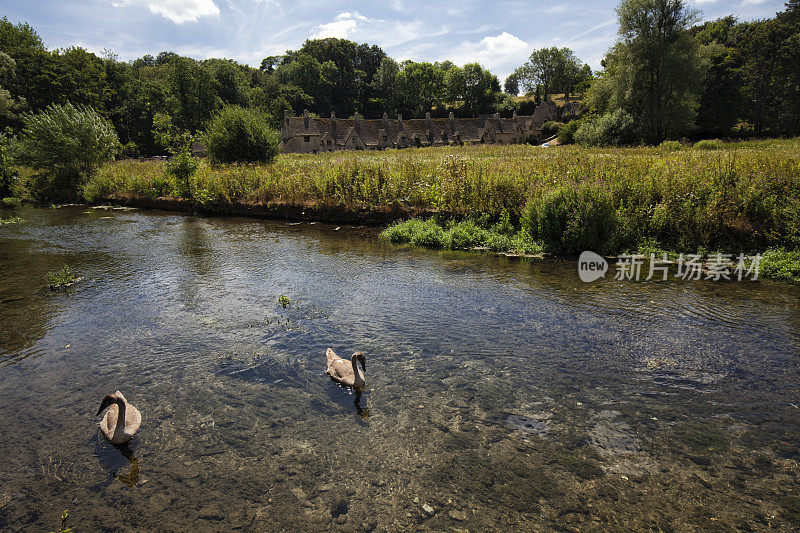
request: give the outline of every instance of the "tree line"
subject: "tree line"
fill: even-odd
[[[681,0],[622,0],[616,9],[620,37],[602,61],[602,70],[595,73],[569,49],[552,47],[537,50],[501,84],[496,76],[476,62],[458,66],[449,61],[435,62],[394,61],[379,47],[335,38],[307,40],[299,49],[263,59],[258,69],[226,59],[195,60],[169,51],[124,62],[108,50],[99,56],[78,47],[49,51],[36,31],[26,23],[14,24],[4,17],[0,22],[0,127],[19,133],[26,117],[43,111],[51,104],[72,104],[91,108],[112,123],[126,156],[165,154],[164,131],[199,133],[226,107],[234,106],[255,111],[274,128],[280,127],[284,109],[299,115],[305,108],[317,115],[378,117],[384,113],[418,117],[429,111],[435,116],[474,116],[493,112],[530,114],[539,101],[558,93],[581,93],[584,108],[583,117],[566,129],[564,139],[592,143],[655,143],[684,136],[719,137],[738,135],[775,136],[800,135],[800,0],[788,0],[784,10],[769,19],[741,23],[731,16],[697,25],[698,15]],[[530,99],[512,98],[522,92]]]

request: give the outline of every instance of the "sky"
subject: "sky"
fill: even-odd
[[[615,0],[599,0],[588,2],[553,0],[512,1],[428,0],[350,1],[310,0],[0,0],[0,14],[15,23],[26,22],[35,28],[49,49],[79,46],[96,53],[109,50],[128,60],[166,50],[199,59],[214,57],[229,58],[258,68],[263,57],[298,49],[307,38],[337,37],[378,45],[390,56],[397,60],[434,61],[450,60],[459,65],[470,62],[479,62],[503,80],[536,49],[549,46],[568,47],[593,68],[597,69],[604,54],[616,39]],[[785,6],[783,0],[689,0],[689,6],[702,12],[700,20],[712,20],[731,13],[742,21],[771,17]]]

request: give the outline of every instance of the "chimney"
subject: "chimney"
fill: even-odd
[[[402,114],[398,114],[397,116],[397,120],[399,124],[399,127],[402,128],[403,126],[403,118]]]
[[[289,117],[290,119],[291,114],[290,110],[286,109],[285,108],[283,112],[284,116],[284,121],[288,122]]]
[[[497,111],[494,115],[495,120],[496,119],[499,119],[500,117],[499,111],[498,113]]]
[[[335,113],[334,111],[331,111],[331,119],[335,119],[336,118]]]
[[[426,120],[430,120],[431,117],[430,112],[426,112],[426,117],[425,115]]]
[[[303,113],[304,123],[304,129],[306,129],[306,131],[309,127],[309,111],[306,109],[304,109],[304,115]]]
[[[388,114],[385,112],[384,112],[382,117],[384,121],[388,120]]]
[[[449,118],[451,121],[454,120],[454,114],[451,110],[451,112],[449,112]]]
[[[361,123],[361,119],[362,119],[361,115],[355,112],[354,117],[354,125],[356,133],[360,134]]]

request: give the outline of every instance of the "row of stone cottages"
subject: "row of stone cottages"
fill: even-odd
[[[577,104],[560,109],[550,100],[536,107],[533,114],[525,116],[514,114],[512,118],[500,118],[499,114],[478,118],[464,119],[454,117],[452,111],[448,118],[431,118],[428,112],[425,119],[404,120],[400,114],[396,119],[389,119],[385,112],[382,119],[366,120],[358,115],[351,119],[338,119],[333,112],[330,118],[318,118],[310,116],[307,109],[302,117],[291,117],[288,110],[284,112],[280,147],[287,153],[314,153],[341,150],[378,150],[393,148],[472,144],[521,144],[527,142],[540,142],[542,138],[542,125],[548,121],[562,119],[571,114],[577,114]]]

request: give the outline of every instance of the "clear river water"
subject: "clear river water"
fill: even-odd
[[[693,281],[641,282],[606,280],[581,283],[574,260],[531,261],[474,253],[432,252],[380,243],[377,229],[72,206],[52,209],[26,208],[1,213],[24,221],[0,226],[0,531],[113,530],[482,531],[791,530],[800,524],[800,287],[778,283]],[[104,395],[118,389],[143,413],[142,429],[129,445],[114,448],[99,435],[96,412]],[[355,349],[366,353],[366,391],[358,398],[324,376],[326,347],[347,358]],[[45,276],[67,263],[82,279],[65,291],[50,291]]]

